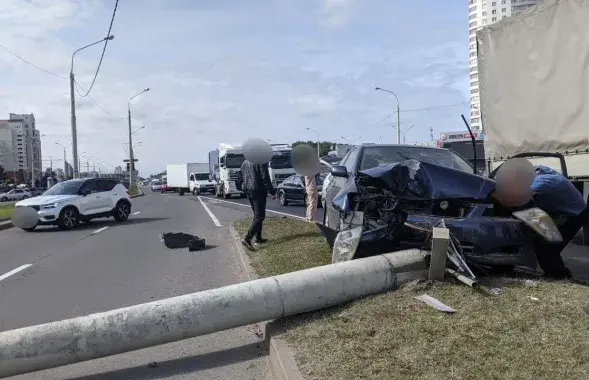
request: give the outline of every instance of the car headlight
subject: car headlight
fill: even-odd
[[[58,207],[60,203],[58,202],[54,202],[56,203],[42,205],[41,208],[42,209],[49,209]]]
[[[354,228],[347,230],[339,232],[335,240],[332,252],[332,263],[335,263],[352,260],[354,256],[360,241],[362,233],[362,225]]]
[[[562,242],[563,238],[554,220],[543,210],[539,208],[532,208],[520,211],[513,212],[513,216],[523,222],[550,243],[556,244]]]

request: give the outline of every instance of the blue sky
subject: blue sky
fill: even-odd
[[[111,166],[120,164],[125,155],[127,99],[147,87],[153,89],[132,102],[133,127],[147,126],[134,135],[140,170],[150,172],[161,170],[169,163],[206,160],[208,151],[218,147],[220,142],[238,144],[250,137],[260,137],[279,142],[292,142],[317,138],[307,127],[318,131],[322,140],[339,140],[342,136],[353,141],[396,142],[395,98],[373,90],[376,85],[394,91],[400,99],[402,131],[414,125],[406,134],[407,142],[427,140],[432,126],[437,137],[440,132],[464,129],[459,114],[468,112],[468,19],[466,3],[458,0],[413,2],[393,0],[126,0],[120,1],[112,31],[116,38],[108,46],[104,62],[90,96],[112,115],[107,114],[87,98],[77,100],[79,150]],[[38,66],[60,76],[68,77],[71,51],[104,37],[108,27],[115,0],[1,0],[0,5],[0,44]],[[37,70],[0,49],[0,118],[6,118],[9,112],[33,112],[43,134],[43,156],[61,158],[63,152],[55,143],[70,143],[69,98],[68,81]],[[90,84],[102,49],[100,45],[81,52],[75,59],[76,80],[85,88]],[[406,110],[461,104],[457,106],[416,112]]]

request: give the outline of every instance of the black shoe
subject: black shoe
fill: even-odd
[[[258,244],[263,244],[267,242],[268,240],[269,239],[259,238],[260,239],[256,238],[255,242]]]
[[[241,240],[241,244],[248,249],[254,251],[252,250],[256,250],[255,249],[252,244],[250,240],[244,238]]]

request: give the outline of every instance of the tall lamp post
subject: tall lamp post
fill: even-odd
[[[67,173],[68,173],[67,167],[66,152],[66,148],[70,146],[73,143],[70,143],[66,145],[61,144],[56,142],[55,144],[63,148],[63,152],[64,168],[64,177],[68,178],[67,177]]]
[[[114,35],[110,35],[100,40],[85,46],[74,51],[71,58],[71,66],[69,78],[70,82],[70,91],[71,113],[71,123],[72,143],[73,165],[73,178],[79,178],[79,165],[77,145],[77,128],[76,124],[75,103],[75,93],[74,95],[75,79],[73,70],[74,68],[74,58],[77,53],[82,50],[103,42],[114,39]]]
[[[394,96],[397,102],[397,112],[396,110],[397,116],[397,144],[401,144],[401,134],[400,125],[401,127],[400,120],[400,105],[399,100],[396,94],[393,92],[389,90],[378,87],[376,87],[375,90],[380,91],[388,92]]]
[[[319,159],[320,157],[320,148],[319,133],[316,131],[312,129],[307,127],[306,129],[310,131],[315,133],[317,136],[317,155]]]
[[[128,128],[129,150],[129,170],[130,168],[129,177],[129,190],[133,190],[135,188],[134,175],[135,166],[134,165],[133,147],[132,140],[132,134],[134,133],[132,130],[131,114],[130,105],[132,100],[136,97],[150,90],[150,88],[146,88],[146,89],[131,97],[128,102]]]

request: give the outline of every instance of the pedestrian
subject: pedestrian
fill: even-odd
[[[304,178],[306,189],[306,200],[307,202],[306,219],[309,222],[313,222],[315,219],[318,203],[318,183],[320,182],[319,173],[312,176],[305,176]]]
[[[552,244],[541,238],[536,239],[535,249],[539,264],[546,276],[558,279],[572,278],[572,273],[566,266],[561,256],[563,250],[587,221],[589,217],[589,210],[580,191],[563,175],[548,167],[540,165],[534,167],[536,175],[531,186],[533,193],[533,203],[548,213],[556,223],[563,238],[562,243]]]
[[[268,164],[255,164],[245,159],[241,166],[236,183],[237,189],[245,193],[250,203],[254,216],[250,227],[247,233],[241,240],[242,245],[251,250],[255,249],[251,239],[255,239],[255,244],[260,244],[265,243],[267,239],[262,238],[262,233],[263,223],[265,219],[267,198],[269,193],[274,200],[276,192],[272,184],[269,173]]]

